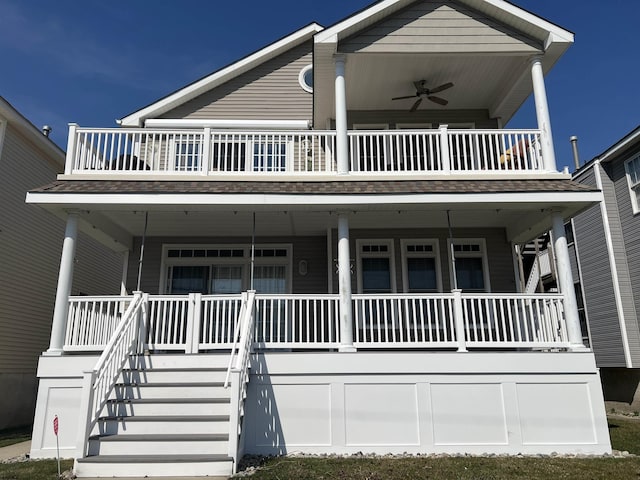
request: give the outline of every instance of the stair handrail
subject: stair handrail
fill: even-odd
[[[242,423],[247,386],[249,379],[249,367],[250,353],[253,341],[254,323],[255,291],[251,290],[243,294],[243,300],[237,328],[234,337],[234,342],[225,380],[224,387],[234,386],[231,390],[230,407],[228,452],[229,457],[233,459],[235,472],[237,468],[239,459],[243,454]]]
[[[86,455],[90,434],[98,420],[100,413],[106,404],[119,376],[131,354],[137,350],[142,353],[144,346],[144,329],[143,322],[146,317],[146,305],[148,301],[148,295],[137,291],[106,346],[93,369],[83,372],[84,377],[80,409],[81,417],[77,442],[77,455],[80,459]]]
[[[238,322],[234,334],[234,340],[231,348],[231,352],[224,384],[224,388],[228,388],[230,384],[230,379],[232,371],[242,371],[245,363],[248,359],[248,352],[250,349],[253,338],[253,330],[255,291],[250,290],[242,293],[242,303],[240,312],[238,316]]]

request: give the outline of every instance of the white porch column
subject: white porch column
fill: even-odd
[[[50,345],[47,354],[56,355],[62,354],[68,311],[68,299],[71,293],[77,237],[77,231],[78,215],[74,212],[68,212],[65,234],[62,250],[56,295],[53,318]]]
[[[540,57],[533,57],[531,64],[531,71],[534,97],[538,126],[538,128],[541,132],[541,148],[544,164],[546,170],[555,172],[557,169],[550,120],[542,63]]]
[[[554,247],[557,264],[557,279],[560,290],[564,297],[564,309],[567,326],[569,341],[573,350],[580,350],[586,348],[583,343],[582,336],[574,287],[564,225],[564,220],[561,214],[555,212],[552,217],[553,223],[553,235]]]
[[[353,344],[353,322],[352,303],[351,280],[350,255],[349,238],[349,220],[347,214],[338,214],[338,272],[340,304],[340,341],[339,352],[354,352],[355,348]]]
[[[345,73],[345,67],[346,57],[342,54],[334,54],[335,72],[335,102],[336,124],[336,150],[337,168],[338,174],[349,174],[349,156],[348,147],[347,124],[346,90]]]

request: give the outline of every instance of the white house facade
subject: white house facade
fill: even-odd
[[[31,455],[35,458],[53,456],[56,440],[47,427],[56,414],[67,429],[59,436],[61,450],[74,458],[78,477],[231,474],[243,453],[461,452],[488,453],[610,452],[601,385],[593,353],[583,345],[564,228],[565,221],[603,198],[599,189],[575,183],[556,166],[544,77],[574,40],[571,33],[508,2],[497,0],[382,0],[326,29],[314,23],[119,120],[119,129],[70,126],[65,172],[54,183],[31,191],[26,199],[67,218],[50,346],[39,361],[40,388]],[[82,297],[70,295],[79,230],[128,256],[121,296]],[[560,293],[525,294],[514,247],[553,229]],[[537,116],[529,130],[502,128],[533,92]]]

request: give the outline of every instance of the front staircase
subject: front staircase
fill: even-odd
[[[230,389],[223,388],[229,354],[189,355],[131,355],[126,368],[122,372],[89,438],[87,457],[76,459],[75,472],[77,477],[146,476],[227,476],[233,473],[233,458],[229,456],[230,411],[231,405]]]

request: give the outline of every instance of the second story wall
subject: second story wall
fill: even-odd
[[[179,119],[183,118],[196,119],[251,119],[288,120],[312,120],[312,94],[303,90],[298,80],[301,69],[312,63],[312,42],[309,41],[286,52],[229,81],[162,115],[161,118]]]

